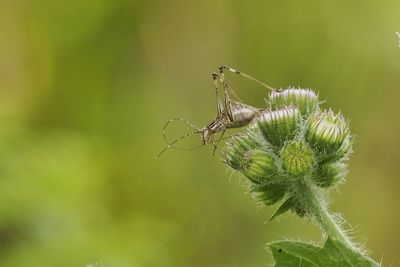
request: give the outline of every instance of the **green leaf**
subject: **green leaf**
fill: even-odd
[[[373,267],[381,266],[369,258],[351,249],[341,242],[330,237],[328,237],[323,247],[314,246],[314,245],[301,242],[291,241],[276,241],[268,244],[272,252],[275,262],[275,267],[291,267],[289,266],[305,267]]]
[[[274,204],[283,198],[288,187],[284,184],[280,184],[278,183],[270,184],[271,183],[263,185],[252,184],[250,188],[250,191],[254,192],[257,199],[262,202],[266,205],[270,205]]]
[[[283,214],[292,208],[294,204],[294,200],[293,197],[290,197],[279,207],[269,220],[270,221],[271,221],[278,216]]]

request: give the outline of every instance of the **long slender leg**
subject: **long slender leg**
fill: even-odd
[[[227,105],[226,106],[224,101],[224,105],[220,99],[218,85],[218,80],[223,84],[224,88],[224,99],[228,100],[228,102],[231,101],[231,100],[228,94],[228,90],[229,91],[235,96],[233,97],[237,98],[241,103],[242,101],[236,94],[231,87],[228,86],[225,79],[224,75],[222,75],[222,76],[214,72],[212,75],[214,82],[216,92],[217,104],[217,113],[218,115],[223,112]]]
[[[227,129],[224,129],[221,134],[216,143],[215,145],[214,143],[213,153],[213,157],[215,154],[215,152],[220,141],[221,141],[224,134],[226,130]]]
[[[232,100],[231,100],[228,92],[229,88],[224,76],[224,73],[220,71],[219,78],[222,84],[223,84],[224,94],[224,107],[231,122],[233,122],[232,104]]]
[[[219,76],[216,72],[212,73],[212,77],[214,82],[216,96],[217,108],[217,115],[218,115],[223,112],[223,105],[219,95],[218,84],[218,80]]]
[[[278,90],[254,78],[247,74],[243,73],[225,65],[223,65],[219,67],[220,73],[223,74],[224,72],[224,70],[229,70],[231,72],[241,75],[241,76],[251,80],[257,83],[270,90],[274,91]]]
[[[219,68],[220,72],[220,75],[218,75],[218,78],[220,78],[220,81],[223,85],[225,82],[226,86],[227,84],[224,74],[223,69],[221,73],[221,68]],[[231,87],[227,86],[228,89],[238,101],[243,102],[240,98]],[[226,94],[224,91],[225,95],[226,97]]]

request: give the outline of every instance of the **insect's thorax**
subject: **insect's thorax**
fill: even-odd
[[[228,125],[232,124],[227,113],[225,112],[221,112],[207,127],[207,129],[214,133],[220,132],[227,128],[229,128]]]

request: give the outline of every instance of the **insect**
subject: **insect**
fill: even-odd
[[[229,71],[256,82],[269,90],[276,91],[274,88],[246,74],[224,65],[219,67],[219,73],[213,73],[212,76],[214,83],[217,106],[216,104],[217,115],[207,126],[200,128],[197,127],[192,123],[181,118],[175,118],[171,119],[165,124],[163,132],[164,140],[167,145],[158,155],[156,159],[160,157],[168,148],[180,150],[189,150],[197,148],[204,145],[213,144],[213,155],[219,143],[223,138],[224,134],[227,129],[244,127],[250,123],[261,111],[265,110],[242,103],[240,99],[228,85],[225,78],[225,70]],[[175,121],[180,121],[185,123],[196,130],[180,137],[169,143],[166,137],[166,130],[169,124]],[[200,134],[202,139],[202,144],[191,148],[178,148],[173,146],[176,142],[195,134]],[[224,98],[222,101],[219,93],[218,81],[223,85]],[[232,100],[228,92],[231,91],[239,101]],[[217,141],[215,142],[214,137],[216,133],[221,133]]]
[[[398,39],[398,45],[400,48],[400,32],[396,32]]]

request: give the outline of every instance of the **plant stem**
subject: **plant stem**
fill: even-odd
[[[320,193],[317,188],[310,183],[306,181],[302,181],[299,185],[301,189],[304,204],[311,216],[317,221],[324,232],[335,239],[340,241],[346,245],[353,250],[359,251],[346,234],[344,230],[340,226],[331,213],[329,213],[324,197]]]

